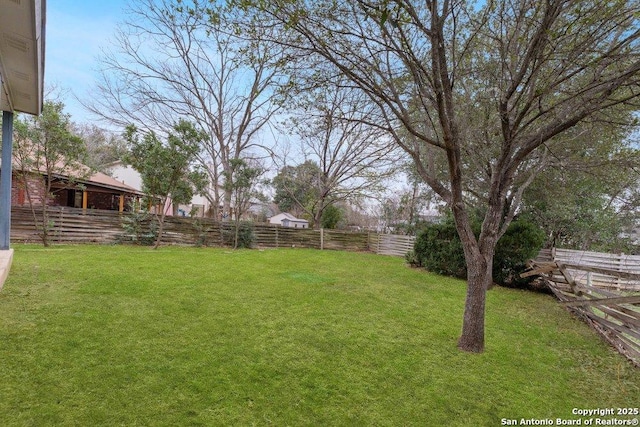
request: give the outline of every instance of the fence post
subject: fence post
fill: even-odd
[[[624,271],[623,266],[624,256],[625,256],[624,252],[622,252],[617,256],[616,261],[617,266],[616,270],[619,272],[623,272]],[[615,280],[616,288],[617,290],[621,290],[622,285],[620,277],[618,275]]]
[[[63,208],[64,207],[60,206],[59,220],[57,230],[57,239],[59,244],[62,240],[62,236],[63,222],[64,221],[63,214]]]
[[[320,230],[320,250],[323,250],[324,248],[324,230],[322,227]]]

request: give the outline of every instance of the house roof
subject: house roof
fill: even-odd
[[[72,178],[78,182],[87,185],[92,185],[127,193],[142,195],[144,194],[133,187],[127,185],[108,175],[101,172],[92,171],[88,166],[78,163],[75,168],[65,167],[61,162],[56,165],[56,171],[61,171],[54,174],[55,178],[64,179]],[[46,170],[42,167],[35,167],[28,172],[38,173],[46,175]],[[13,168],[15,171],[20,170],[20,165],[16,163],[14,157],[14,163]]]
[[[1,79],[0,98],[0,108],[4,111],[18,111],[36,115],[42,112],[44,80],[46,0],[26,0],[18,1],[14,0],[1,2],[0,23],[0,75]]]
[[[304,223],[308,223],[308,221],[303,219],[298,218],[289,213],[284,212],[286,213],[281,213],[270,218],[269,217],[270,220],[281,221],[287,220],[291,222]]]
[[[86,179],[77,180],[86,184],[90,184],[112,189],[129,193],[137,194],[142,195],[142,193],[136,189],[121,182],[112,177],[100,172],[95,172]]]

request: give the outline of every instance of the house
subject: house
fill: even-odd
[[[210,183],[205,190],[205,194],[194,194],[189,204],[179,204],[176,207],[170,199],[167,203],[167,215],[183,216],[208,217],[213,216],[215,204],[210,201],[215,199],[214,194],[214,188]],[[132,187],[142,192],[142,181],[140,173],[130,166],[121,161],[117,161],[104,166],[110,175],[124,184]],[[250,202],[248,209],[243,215],[243,219],[258,220],[271,214],[269,207],[259,200],[254,198]],[[235,218],[235,210],[233,204],[230,208],[230,212],[224,213],[222,203],[218,207],[218,220],[230,220]],[[218,185],[218,193],[222,196],[224,192],[222,187]]]
[[[281,213],[270,218],[269,219],[269,223],[273,224],[282,225],[283,227],[300,228],[309,228],[309,222],[306,220],[297,218],[289,213]]]
[[[142,192],[142,179],[140,173],[131,166],[121,161],[116,161],[104,166],[110,175],[124,184],[134,188],[138,191]],[[184,216],[188,216],[193,213],[199,217],[203,217],[207,216],[211,209],[211,205],[208,199],[202,195],[194,195],[191,204],[174,206],[173,202],[169,199],[166,205],[167,215]]]
[[[122,212],[126,209],[129,201],[140,198],[143,194],[134,188],[120,182],[102,172],[92,172],[87,166],[80,165],[73,171],[68,171],[54,174],[51,178],[51,191],[52,195],[47,202],[50,206],[63,206],[75,208],[92,209],[115,210]],[[30,204],[41,205],[45,199],[45,182],[46,172],[39,170],[33,170],[25,171],[14,165],[12,174],[11,193],[11,206],[25,206]]]

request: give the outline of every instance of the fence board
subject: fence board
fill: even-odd
[[[549,286],[560,302],[590,325],[603,336],[603,338],[640,368],[640,285],[640,268],[632,267],[639,257],[561,250],[542,251],[533,263],[534,271],[546,279]],[[596,280],[591,275],[595,272],[610,279],[606,281]],[[549,265],[555,266],[555,271],[550,271]]]
[[[624,291],[640,291],[640,256],[636,255],[616,254],[611,254],[587,251],[581,251],[555,248],[541,251],[535,261],[552,260],[566,265],[569,272],[575,279],[600,288],[611,288]]]
[[[383,255],[404,256],[413,249],[415,241],[415,236],[381,234],[377,236],[375,252]]]

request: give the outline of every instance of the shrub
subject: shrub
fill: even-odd
[[[127,215],[123,216],[122,221],[122,226],[124,233],[118,240],[123,243],[131,243],[139,245],[151,245],[155,243],[158,233],[158,226],[152,214],[145,209],[142,209],[137,203],[133,203],[129,206],[131,208]]]
[[[414,250],[409,250],[405,255],[405,261],[412,267],[418,267],[420,266]]]
[[[418,234],[414,247],[415,256],[418,266],[424,267],[428,270],[439,274],[461,278],[466,278],[466,266],[461,242],[459,238],[453,221],[449,220],[439,224],[431,224],[425,228]]]
[[[526,269],[525,263],[530,259],[536,256],[544,241],[544,235],[541,229],[531,222],[523,219],[519,219],[512,222],[503,236],[497,244],[493,265],[493,281],[503,286],[524,287],[532,280],[530,278],[522,279],[518,276]],[[439,224],[432,224],[423,229],[417,237],[414,247],[414,258],[417,265],[436,273],[465,279],[467,274],[462,245],[452,220]],[[473,226],[475,234],[479,234],[480,226],[476,224]]]
[[[255,240],[255,236],[253,223],[249,222],[241,222],[237,224],[233,224],[231,227],[222,229],[223,239],[226,246],[234,247],[235,235],[235,227],[238,226],[238,241],[237,248],[251,248]]]
[[[196,247],[208,246],[209,240],[208,238],[209,234],[212,230],[212,226],[206,225],[203,221],[198,218],[194,218],[192,224],[195,238],[194,243]]]
[[[536,257],[542,247],[545,240],[544,232],[534,223],[524,219],[520,219],[511,223],[507,230],[498,243],[494,257],[493,274],[493,281],[501,285],[512,287],[526,287],[536,277],[526,278],[520,278],[519,275],[526,270],[526,262],[531,259]]]
[[[325,206],[321,218],[321,227],[327,229],[335,229],[343,218],[343,214],[342,210],[338,207],[332,204]]]

